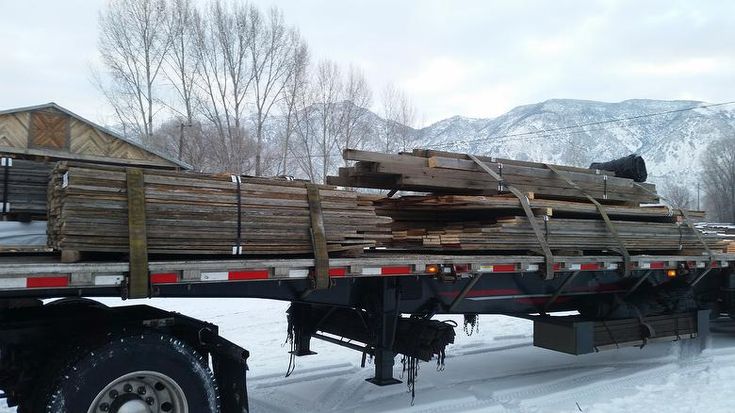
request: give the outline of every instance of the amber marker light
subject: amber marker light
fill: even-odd
[[[434,264],[430,264],[432,265],[426,265],[425,270],[426,273],[429,274],[433,275],[439,273],[439,266]]]
[[[668,278],[675,278],[677,275],[677,270],[673,269],[668,269],[666,273]]]

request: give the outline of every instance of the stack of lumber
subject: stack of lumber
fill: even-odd
[[[208,254],[213,255],[230,254],[238,239],[238,210],[240,214],[242,254],[255,255],[288,254],[308,254],[313,253],[310,212],[305,182],[259,178],[241,178],[239,208],[237,186],[231,175],[213,175],[154,170],[144,170],[144,182],[147,247],[150,254]],[[128,200],[126,170],[120,167],[73,163],[59,163],[53,172],[49,193],[49,246],[62,251],[80,251],[127,252],[129,248]],[[363,200],[354,192],[338,190],[321,184],[318,188],[328,251],[359,251],[391,236],[389,226],[390,218],[377,216],[370,200]]]
[[[397,247],[447,250],[452,249],[471,251],[484,250],[506,251],[515,250],[539,250],[539,245],[527,217],[523,216],[497,219],[492,222],[464,221],[444,224],[428,223],[421,225],[414,223],[397,222],[395,226],[393,245]],[[685,225],[673,223],[639,222],[631,221],[613,221],[621,240],[628,251],[643,253],[686,250],[691,251],[704,248],[697,238]],[[617,242],[608,232],[605,223],[601,220],[552,218],[546,221],[542,218],[537,218],[539,224],[544,230],[546,242],[552,250],[599,251],[615,251],[619,249]],[[722,240],[716,236],[705,235],[704,239],[710,249],[723,248]]]
[[[0,165],[0,213],[3,212],[3,203],[5,203],[4,215],[14,217],[23,216],[34,219],[45,219],[47,208],[47,188],[51,171],[53,167],[52,163],[39,162],[19,159],[15,159],[4,157]]]
[[[333,185],[424,192],[429,194],[374,199],[377,213],[393,219],[393,238],[387,244],[394,249],[434,252],[459,251],[471,253],[537,252],[543,249],[519,198],[509,192],[508,186],[515,187],[528,204],[545,243],[555,253],[591,254],[604,253],[621,253],[620,241],[628,253],[653,254],[702,253],[708,249],[718,251],[728,248],[720,235],[702,234],[703,242],[689,226],[683,212],[659,204],[654,185],[637,183],[632,179],[615,176],[614,172],[494,158],[476,157],[502,178],[502,184],[467,155],[418,149],[412,152],[395,155],[353,150],[344,151],[344,159],[356,161],[354,166],[341,168],[339,175],[328,180]],[[600,207],[606,213],[619,236],[619,242],[603,219]],[[686,215],[695,220],[704,219],[704,212],[690,210]],[[603,205],[596,205],[590,198]]]
[[[412,152],[395,155],[347,149],[342,153],[346,160],[357,161],[354,166],[341,168],[338,176],[328,177],[328,184],[342,186],[450,194],[479,194],[492,195],[507,192],[506,188],[499,186],[499,181],[482,169],[466,155],[447,152],[417,149]],[[503,178],[503,183],[538,198],[581,200],[585,198],[580,191],[572,187],[544,164],[487,157],[477,157]],[[586,193],[602,202],[635,204],[659,202],[653,184],[638,184],[631,179],[615,177],[613,172],[565,166],[555,166]]]
[[[405,196],[398,198],[376,198],[374,202],[379,214],[393,217],[398,220],[429,221],[456,220],[481,220],[493,217],[524,215],[519,199],[512,196],[427,195],[426,196]],[[589,202],[540,199],[529,199],[529,205],[536,215],[565,218],[580,218],[595,219],[599,217],[599,211],[595,205]],[[605,210],[612,219],[657,222],[674,222],[682,220],[681,211],[661,205],[631,206],[627,205],[606,205]],[[690,218],[702,219],[705,214],[701,211],[688,211]]]
[[[705,233],[710,234],[716,234],[727,241],[728,243],[726,248],[726,252],[730,254],[735,254],[735,224],[727,223],[701,223],[696,226]]]

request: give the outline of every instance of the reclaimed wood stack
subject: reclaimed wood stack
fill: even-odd
[[[502,159],[477,157],[503,179],[502,183],[478,165],[468,155],[419,149],[412,152],[392,155],[352,150],[344,151],[344,159],[356,161],[353,167],[340,168],[340,174],[327,182],[337,185],[430,193],[426,195],[406,195],[395,198],[378,198],[374,200],[378,214],[392,218],[393,238],[389,245],[396,249],[444,252],[453,250],[474,253],[509,251],[540,251],[540,244],[519,199],[508,192],[508,184],[517,188],[526,199],[548,246],[555,252],[575,253],[620,253],[619,244],[605,223],[598,208],[587,196],[601,203],[629,253],[651,254],[702,253],[706,248],[684,220],[681,212],[659,204],[654,184],[637,184],[631,179],[616,177],[613,172]],[[727,248],[721,237],[705,233],[702,238],[707,247],[718,251]],[[691,219],[702,219],[704,214],[698,211],[688,211]]]
[[[328,176],[328,184],[341,186],[438,193],[471,194],[482,194],[491,195],[508,192],[500,186],[500,182],[483,170],[465,155],[446,152],[416,149],[412,152],[395,155],[347,149],[343,154],[345,160],[356,161],[355,166],[339,168],[339,176]],[[487,157],[478,157],[488,166],[501,176],[504,184],[514,186],[523,192],[550,199],[584,199],[584,196],[543,164]],[[563,166],[557,167],[588,194],[606,203],[620,203],[633,204],[658,202],[658,197],[650,194],[655,192],[655,186],[650,184],[637,185],[633,180],[615,177],[613,172]]]
[[[50,174],[53,167],[53,163],[40,162],[2,157],[0,161],[0,213],[14,220],[19,217],[24,220],[37,219],[45,219],[47,210],[47,190]]]
[[[191,254],[230,255],[239,238],[244,255],[309,254],[313,252],[309,203],[305,182],[241,177],[239,203],[238,188],[231,175],[212,175],[156,170],[144,170],[144,181],[147,248],[149,253],[187,255]],[[63,251],[127,252],[129,248],[128,235],[128,199],[125,168],[120,167],[67,163],[59,163],[53,172],[49,193],[49,242],[51,247]],[[359,251],[391,236],[389,226],[390,218],[376,216],[372,202],[361,200],[355,192],[337,190],[333,187],[321,185],[318,189],[328,250],[332,252]],[[238,235],[238,210],[241,226]]]

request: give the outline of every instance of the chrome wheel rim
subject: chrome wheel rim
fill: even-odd
[[[88,413],[189,413],[185,395],[182,389],[173,379],[162,373],[150,371],[136,371],[122,376],[112,381],[100,391],[88,409]]]

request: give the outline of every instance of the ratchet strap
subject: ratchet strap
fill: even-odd
[[[238,255],[242,254],[242,202],[241,179],[241,175],[231,175],[232,182],[236,184],[237,225],[236,232],[236,236],[235,243],[232,248],[232,255]]]
[[[312,283],[314,289],[324,289],[330,287],[329,268],[329,259],[326,234],[325,232],[321,204],[321,199],[318,186],[314,184],[306,183],[307,195],[307,199],[309,208],[311,228],[310,228],[315,264]]]
[[[544,235],[530,206],[528,197],[516,188],[504,182],[502,176],[496,172],[474,155],[468,154],[467,156],[472,160],[483,170],[498,181],[498,188],[506,190],[510,192],[518,198],[524,211],[537,238],[545,259],[544,277],[548,280],[554,278],[554,272],[553,268],[554,262],[554,258],[550,248]]]
[[[591,202],[595,205],[599,213],[602,217],[606,225],[608,230],[616,241],[618,245],[623,258],[623,276],[627,278],[630,274],[630,265],[631,261],[629,253],[618,233],[616,228],[610,219],[603,205],[583,190],[567,176],[562,173],[559,169],[554,166],[546,163],[545,166],[572,187],[578,191],[583,195]]]
[[[9,180],[10,168],[12,165],[12,158],[0,158],[0,164],[3,168],[3,179],[2,202],[1,200],[2,208],[2,215],[4,216],[8,213],[10,209],[9,192]]]
[[[700,232],[694,227],[693,223],[685,209],[681,208],[676,208],[680,213],[683,217],[685,222],[695,235],[700,243],[701,243],[709,258],[709,266],[710,270],[713,267],[715,258],[712,251],[702,237]],[[636,182],[633,184],[648,194],[661,199],[672,204],[671,201],[660,195],[648,189]]]
[[[146,298],[150,296],[147,244],[145,202],[144,175],[143,170],[138,168],[126,168],[128,208],[129,246],[129,273],[127,298]]]

